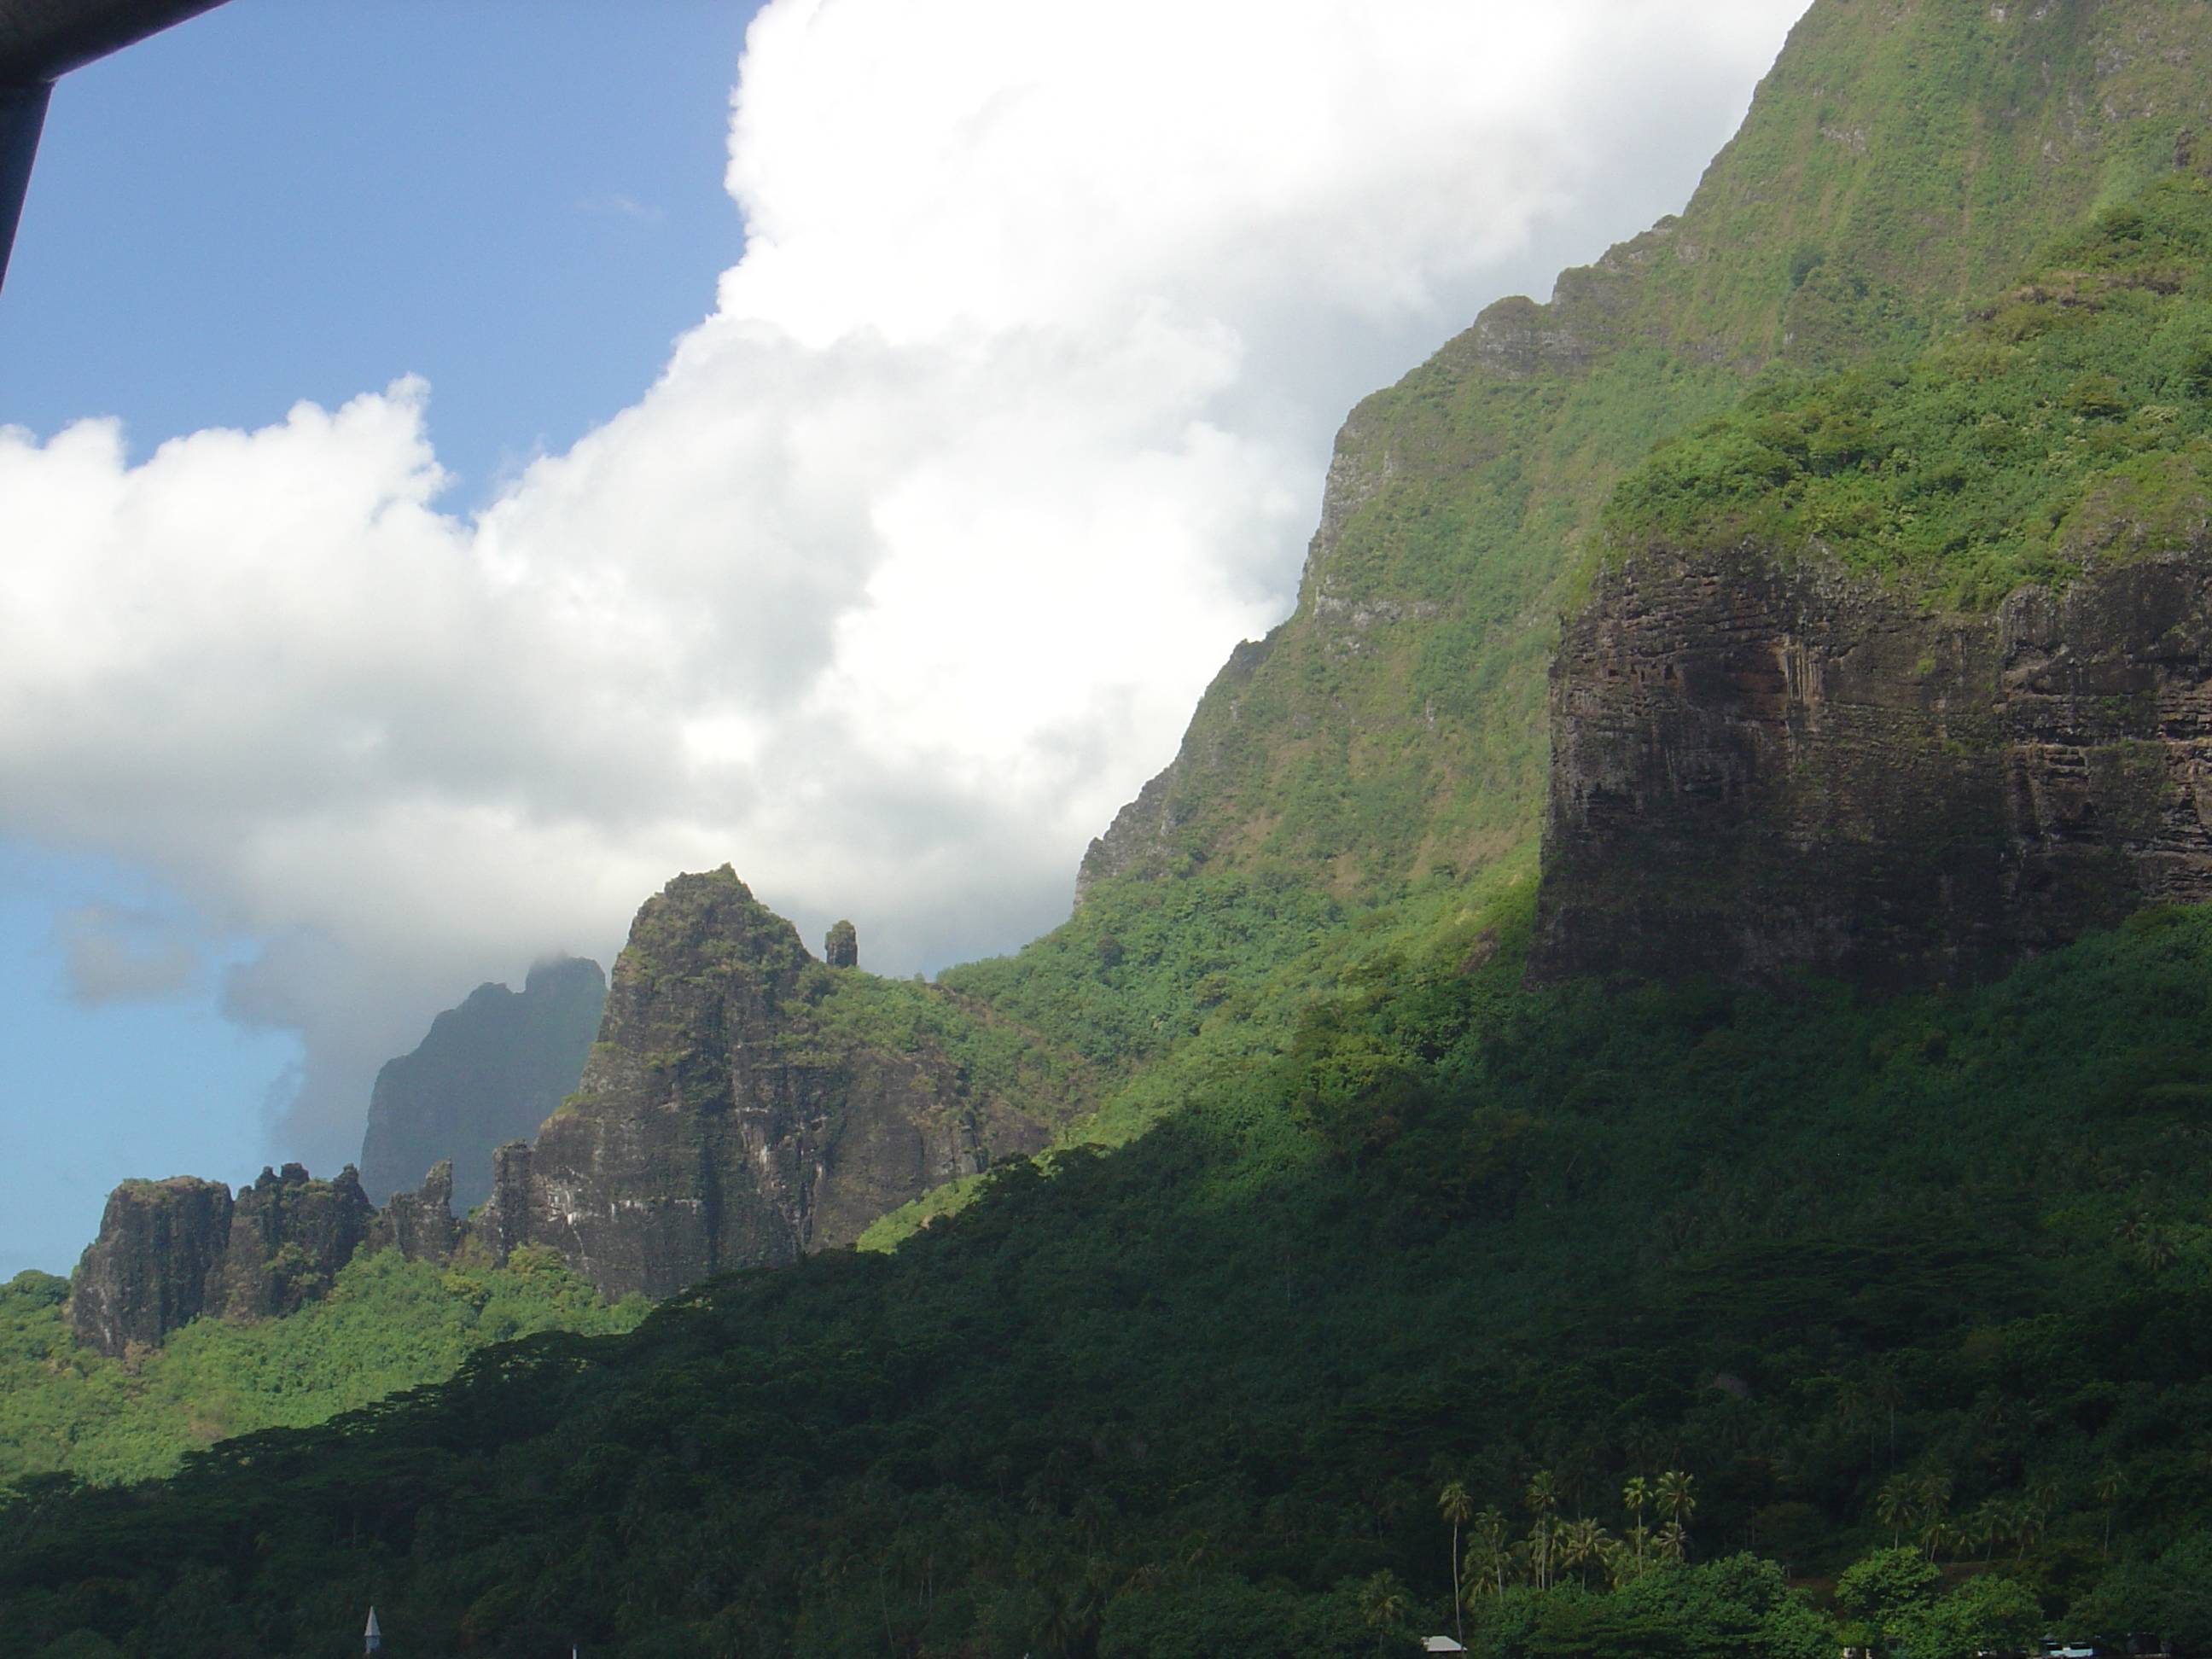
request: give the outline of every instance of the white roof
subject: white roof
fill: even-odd
[[[1431,1653],[1461,1653],[1465,1651],[1463,1645],[1450,1637],[1442,1636],[1430,1636],[1424,1640],[1425,1650]]]

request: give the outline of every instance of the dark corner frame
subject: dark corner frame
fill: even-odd
[[[211,9],[223,0],[0,0],[0,283],[4,278],[53,82],[67,72],[195,15]]]

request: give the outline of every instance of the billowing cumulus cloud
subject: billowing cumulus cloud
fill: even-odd
[[[1263,630],[1287,608],[1333,427],[1356,397],[1401,372],[1493,299],[1678,205],[1778,45],[1800,0],[1127,0],[1113,8],[1019,0],[775,0],[752,26],[733,111],[728,184],[748,222],[748,252],[641,401],[469,519],[444,511],[421,384],[405,383],[254,433],[200,432],[132,465],[110,424],[0,439],[0,834],[144,866],[217,935],[264,941],[220,991],[234,1019],[304,1034],[304,1080],[277,1149],[328,1167],[353,1151],[374,1065],[413,1043],[433,1010],[549,949],[609,951],[638,900],[677,869],[731,862],[810,931],[850,915],[872,965],[902,972],[1014,945],[1062,913],[1083,843],[1170,753],[1196,694],[1236,639]],[[62,929],[85,996],[154,995],[193,980],[186,946],[90,913]]]

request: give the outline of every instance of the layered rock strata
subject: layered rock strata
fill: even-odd
[[[1590,603],[1567,623],[1553,672],[1550,789],[1534,975],[1661,977],[1700,973],[1762,980],[1801,969],[1887,987],[1968,981],[2155,902],[2212,899],[2212,551],[2200,548],[2092,568],[2057,590],[2023,587],[1992,613],[1930,610],[1896,586],[1816,556],[1786,561],[1749,545],[1716,554],[1646,549],[1600,575]]]

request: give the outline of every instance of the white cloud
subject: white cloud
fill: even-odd
[[[728,860],[809,928],[851,915],[870,963],[897,972],[1013,945],[1060,914],[1084,842],[1169,755],[1196,694],[1237,638],[1261,631],[1286,607],[1334,422],[1496,297],[1674,207],[1740,111],[1800,0],[1127,0],[1114,8],[1006,0],[775,0],[753,25],[733,119],[729,183],[749,222],[749,250],[656,386],[567,454],[538,459],[476,520],[441,514],[419,385],[407,383],[256,433],[197,433],[131,466],[112,425],[0,437],[0,834],[127,859],[156,873],[217,932],[268,939],[262,961],[230,972],[224,1004],[235,1018],[306,1035],[305,1085],[278,1149],[326,1166],[350,1151],[374,1063],[415,1043],[430,1012],[550,948],[608,951],[639,899],[676,870]],[[105,967],[149,988],[167,970],[158,954]]]

